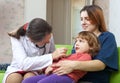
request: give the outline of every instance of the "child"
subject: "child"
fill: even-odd
[[[86,61],[91,60],[92,56],[95,56],[98,52],[100,48],[100,46],[96,36],[91,32],[85,31],[83,31],[79,33],[77,39],[76,37],[75,48],[76,53],[74,54],[69,55],[71,56],[60,58],[56,63],[56,59],[55,62],[54,61],[53,65],[60,62],[60,61],[65,60],[73,60]],[[52,65],[48,67],[45,70],[45,74],[40,75],[28,78],[22,81],[24,82],[21,83],[63,83],[61,82],[68,83],[74,83],[78,81],[78,79],[83,77],[87,72],[78,70],[76,70],[66,75],[60,75],[54,74],[54,70],[57,68],[53,68]]]

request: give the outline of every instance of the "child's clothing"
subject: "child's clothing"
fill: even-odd
[[[58,63],[63,60],[71,60],[80,61],[84,61],[91,60],[91,55],[90,55],[87,53],[76,53],[74,54],[73,54],[66,58],[62,58],[61,61],[60,59]],[[76,70],[72,72],[66,75],[68,75],[68,76],[76,81],[80,78],[84,76],[86,73],[85,71]]]
[[[83,77],[87,72],[83,71],[76,70],[66,75],[59,75],[61,76],[54,74],[46,75],[42,74],[44,75],[40,75],[32,77],[26,79],[21,83],[63,83],[61,82],[68,83],[74,83],[78,81],[78,79]],[[61,61],[65,60],[69,60],[82,61],[86,61],[91,60],[91,55],[90,55],[86,53],[77,53],[73,54],[67,57],[68,58],[63,58],[59,60],[59,61],[54,63],[55,65],[55,63],[59,63]],[[55,69],[54,67],[53,72]]]
[[[24,80],[22,83],[75,83],[73,79],[70,78],[66,75],[59,75],[61,76],[54,74],[49,75],[41,74],[43,75],[34,76]]]

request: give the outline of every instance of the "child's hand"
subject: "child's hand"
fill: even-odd
[[[37,70],[38,75],[39,74],[42,74],[44,72],[41,70]]]
[[[52,73],[53,69],[51,66],[48,66],[45,71],[45,75],[46,73],[47,75]]]

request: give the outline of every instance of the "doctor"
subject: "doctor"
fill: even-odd
[[[7,34],[10,36],[12,48],[13,56],[11,64],[7,69],[3,80],[3,83],[22,83],[20,82],[24,79],[38,74],[38,71],[36,70],[39,70],[48,66],[52,64],[53,59],[56,59],[61,56],[64,56],[64,53],[61,53],[59,50],[54,52],[55,48],[54,42],[52,34],[52,28],[47,22],[40,18],[35,18],[29,23],[27,23],[18,29]],[[58,55],[60,56],[55,56]]]

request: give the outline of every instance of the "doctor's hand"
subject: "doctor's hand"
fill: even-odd
[[[67,48],[57,48],[52,54],[53,60],[56,60],[63,57],[66,57]]]

